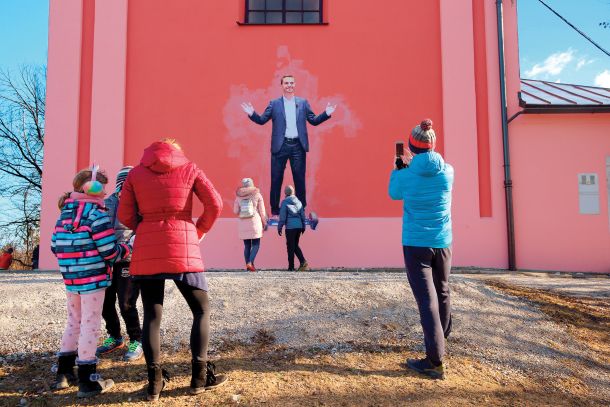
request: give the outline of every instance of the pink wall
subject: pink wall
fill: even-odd
[[[491,187],[491,216],[482,216],[479,194],[478,136],[477,119],[477,103],[485,103],[485,99],[477,101],[477,89],[475,85],[475,71],[476,67],[474,35],[473,9],[482,5],[480,0],[441,0],[441,28],[442,36],[444,117],[446,138],[445,157],[455,168],[456,176],[453,199],[454,251],[455,265],[502,268],[507,267],[506,231],[502,163],[502,139],[500,123],[496,18],[495,3],[484,2],[485,28],[475,32],[484,32],[486,37],[487,84],[488,96],[487,101],[489,128],[480,130],[488,133],[490,159],[489,176]],[[516,28],[509,25],[517,20],[510,17],[506,41],[516,41]],[[511,17],[516,11],[516,6],[508,5],[504,13]],[[512,54],[506,57],[508,65],[518,63]]]
[[[82,0],[62,0],[51,2],[49,23],[49,48],[47,82],[47,97],[46,134],[44,150],[43,194],[41,214],[40,268],[57,269],[57,263],[50,250],[51,233],[58,215],[57,201],[60,194],[69,190],[77,165],[77,157],[79,122],[80,74],[81,64]]]
[[[248,175],[265,191],[269,190],[271,123],[260,127],[250,121],[240,108],[240,102],[250,101],[260,113],[272,99],[281,95],[279,79],[286,72],[296,75],[297,94],[308,99],[313,109],[319,114],[329,101],[340,105],[330,121],[309,129],[311,145],[307,163],[308,207],[326,218],[398,217],[402,206],[387,198],[388,160],[392,156],[396,139],[405,140],[411,128],[426,116],[435,119],[441,152],[445,141],[441,71],[439,1],[415,2],[400,0],[386,0],[383,7],[354,7],[353,0],[328,1],[328,26],[238,26],[238,1],[184,0],[177,2],[162,0],[129,0],[128,23],[125,158],[130,164],[138,161],[145,146],[163,137],[177,137],[191,158],[204,169],[228,204],[232,203],[237,182]],[[349,172],[338,171],[342,159],[349,163]],[[347,187],[346,181],[356,177],[357,181]],[[233,217],[229,208],[221,216]],[[404,24],[406,15],[414,24]],[[425,26],[427,35],[420,35]]]
[[[566,115],[522,115],[511,123],[511,154],[514,159],[513,167],[517,264],[519,268],[570,271],[610,272],[610,232],[608,214],[606,160],[610,153],[610,114],[570,114]],[[600,185],[600,215],[584,215],[579,213],[577,173],[597,173]]]
[[[437,124],[441,150],[445,139],[442,103],[439,1],[420,3],[389,0],[383,9],[353,7],[352,0],[336,0],[328,2],[328,26],[238,26],[239,3],[188,0],[175,4],[157,0],[129,0],[125,156],[130,164],[140,159],[142,149],[151,142],[165,136],[177,137],[183,144],[189,157],[199,164],[221,192],[227,209],[202,246],[206,264],[210,267],[243,267],[242,244],[236,237],[236,223],[231,211],[235,188],[242,177],[251,176],[268,198],[270,123],[262,128],[251,123],[239,107],[241,101],[251,101],[260,113],[270,99],[280,96],[279,78],[285,73],[296,74],[297,94],[307,98],[316,112],[320,112],[329,100],[340,105],[332,120],[309,130],[311,143],[307,174],[309,209],[317,211],[323,218],[319,230],[304,235],[303,246],[312,267],[378,267],[403,265],[400,244],[401,205],[387,198],[387,186],[391,165],[387,164],[397,139],[405,140],[409,130],[424,117],[432,116]],[[261,267],[286,267],[285,243],[272,231],[266,235],[257,265]],[[424,22],[436,28],[423,38],[418,34]],[[424,55],[425,63],[414,63],[414,55]],[[418,24],[402,24],[406,14]],[[291,182],[288,169],[286,183]]]
[[[105,0],[95,2],[95,14],[93,66],[92,72],[93,82],[92,91],[90,160],[102,164],[110,177],[110,190],[113,190],[114,176],[123,165],[125,120],[126,50],[127,44],[127,0]]]
[[[51,232],[58,213],[56,202],[61,193],[71,190],[71,182],[77,170],[88,166],[92,160],[100,163],[112,179],[123,164],[125,79],[127,0],[106,0],[102,1],[82,0],[52,0],[50,6],[47,112],[41,231],[41,252],[40,267],[45,268],[57,268],[57,263],[49,249]],[[81,73],[84,69],[88,73],[85,81],[81,80]],[[84,150],[77,155],[77,149]],[[108,189],[113,189],[112,181]]]
[[[189,154],[217,184],[230,207],[235,184],[242,176],[251,175],[268,191],[268,142],[270,129],[255,126],[239,111],[238,103],[246,97],[254,102],[259,110],[278,93],[277,78],[283,71],[295,72],[300,79],[300,94],[309,98],[317,111],[329,100],[339,101],[340,109],[326,125],[311,130],[312,148],[308,165],[308,184],[313,208],[324,216],[319,230],[303,239],[314,266],[382,267],[402,265],[400,246],[401,205],[387,199],[388,157],[396,138],[406,138],[411,127],[425,116],[433,116],[440,139],[439,148],[456,169],[458,175],[454,202],[455,260],[457,265],[504,266],[503,210],[497,168],[483,169],[491,182],[492,217],[480,218],[478,156],[474,70],[474,38],[482,32],[495,42],[495,15],[479,1],[468,0],[410,3],[394,0],[379,14],[353,7],[345,0],[328,3],[324,13],[331,25],[319,27],[239,27],[233,22],[239,18],[240,2],[226,3],[221,7],[210,1],[160,2],[157,8],[142,0],[75,1],[81,9],[77,21],[68,13],[59,13],[68,3],[52,0],[51,8],[56,18],[66,18],[66,24],[83,21],[83,15],[95,18],[94,24],[81,27],[87,39],[71,52],[91,82],[90,86],[68,70],[63,77],[49,75],[50,91],[53,84],[90,88],[90,101],[84,100],[81,91],[80,110],[62,110],[65,120],[84,127],[83,115],[90,117],[90,131],[80,131],[81,145],[89,148],[78,157],[80,161],[98,160],[112,178],[122,163],[136,164],[143,146],[163,136],[179,136]],[[227,212],[203,245],[209,267],[237,267],[241,262],[239,241],[235,239],[235,220]],[[274,236],[267,239],[260,259],[271,268],[285,265],[282,241]],[[45,203],[68,188],[75,166],[45,183]],[[337,154],[349,150],[352,164],[350,171],[359,181],[349,183],[337,170]],[[404,14],[437,28],[421,38],[418,26],[398,24]],[[47,235],[57,212],[51,205],[45,206],[43,234]],[[490,157],[498,159],[497,129],[490,128]],[[485,12],[486,28],[474,30],[473,11]],[[63,39],[52,26],[50,34],[51,49],[61,46]],[[198,40],[208,32],[225,39],[224,43]],[[487,49],[488,78],[498,67]],[[59,130],[49,127],[49,138],[71,130],[66,126]],[[49,143],[49,155],[62,150],[63,143]],[[413,64],[413,55],[425,55],[426,64]],[[359,28],[364,25],[375,28],[376,37]],[[55,264],[45,251],[42,264]],[[83,49],[92,55],[84,59],[76,52]],[[188,23],[188,19],[206,21],[206,25]],[[398,18],[396,24],[388,24],[388,18]],[[329,250],[333,247],[346,247],[350,250]],[[337,57],[350,65],[336,64]]]

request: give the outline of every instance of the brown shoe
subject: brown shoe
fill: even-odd
[[[309,270],[309,266],[306,260],[305,262],[300,265],[297,271],[305,271]]]
[[[202,362],[192,361],[192,377],[189,392],[192,395],[203,393],[201,392],[212,390],[226,383],[228,378],[226,374],[216,374],[215,372],[216,368],[213,362]]]
[[[158,401],[161,392],[165,387],[168,382],[169,384],[170,378],[169,373],[164,369],[161,368],[159,364],[154,364],[147,366],[148,379],[148,383],[146,395],[146,401]]]

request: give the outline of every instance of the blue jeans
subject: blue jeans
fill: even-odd
[[[253,264],[256,256],[258,252],[260,245],[260,238],[256,239],[244,239],[244,254],[245,262]]]
[[[285,140],[281,148],[277,153],[272,153],[271,160],[271,176],[270,203],[272,215],[279,215],[281,190],[287,161],[290,161],[291,170],[295,186],[295,194],[304,207],[307,205],[306,198],[305,175],[306,171],[306,153],[298,139],[290,140]]]

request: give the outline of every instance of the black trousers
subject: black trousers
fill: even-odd
[[[288,270],[294,270],[294,255],[296,255],[302,265],[305,261],[305,258],[299,246],[299,242],[300,236],[302,232],[301,229],[286,229],[285,231],[287,251],[288,257]]]
[[[141,289],[144,313],[143,328],[143,339],[142,343],[145,358],[147,365],[160,364],[160,325],[162,317],[164,296],[165,279],[138,279]],[[190,338],[191,353],[193,361],[203,362],[207,361],[209,336],[210,308],[207,292],[179,281],[174,282],[187,303],[193,315],[193,321]]]
[[[452,324],[450,294],[448,282],[451,268],[452,248],[431,248],[408,246],[403,246],[403,251],[408,280],[417,303],[419,311],[421,324],[423,329],[427,358],[437,365],[442,363],[445,351],[445,340],[450,334]]]
[[[307,204],[306,197],[305,175],[306,173],[306,153],[299,140],[295,139],[293,140],[285,140],[280,150],[276,153],[272,153],[271,160],[271,176],[270,203],[272,215],[279,215],[281,191],[287,161],[290,161],[291,170],[295,186],[295,194],[305,208]]]
[[[130,341],[141,341],[142,333],[136,303],[140,293],[138,285],[128,274],[129,267],[129,263],[122,262],[114,265],[113,268],[112,285],[106,289],[105,294],[102,315],[106,324],[106,328],[109,336],[116,338],[122,338],[120,323],[115,305],[118,297],[119,309],[125,324]]]

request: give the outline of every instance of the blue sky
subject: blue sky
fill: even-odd
[[[48,44],[48,18],[49,4],[48,0],[0,0],[0,69],[14,71],[22,65],[46,65]],[[12,205],[4,199],[0,198],[0,220],[4,220],[10,215],[9,211]]]
[[[558,82],[610,87],[610,58],[598,49],[547,9],[537,0],[518,0],[520,63],[521,77]],[[551,7],[594,40],[606,50],[610,51],[610,28],[604,29],[597,24],[602,21],[610,21],[610,0],[543,0]]]
[[[15,69],[21,65],[38,64],[46,64],[48,44],[48,22],[49,0],[0,0],[0,69]]]

